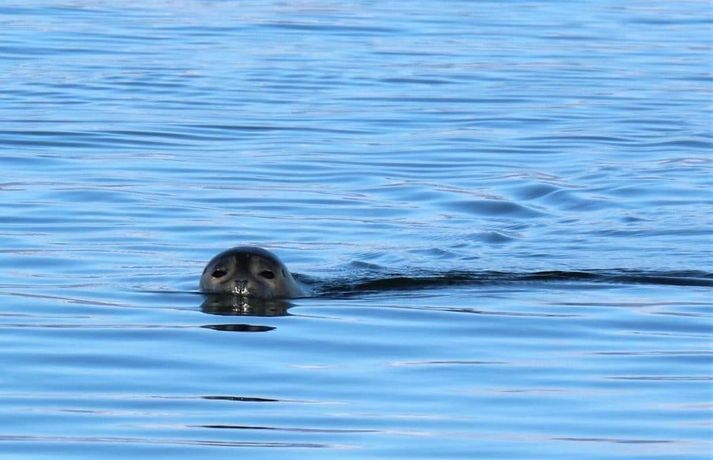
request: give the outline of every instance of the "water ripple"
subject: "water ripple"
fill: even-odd
[[[209,458],[318,456],[322,458],[577,458],[583,460],[710,456],[711,219],[710,6],[707,2],[540,2],[333,2],[151,0],[126,6],[106,0],[5,0],[0,7],[0,85],[0,388],[0,455],[10,458]],[[271,303],[199,295],[196,280],[207,260],[221,250],[246,243],[273,249],[314,292],[309,297]]]

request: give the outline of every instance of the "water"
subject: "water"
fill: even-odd
[[[711,4],[705,1],[332,2],[145,1],[130,5],[99,0],[8,0],[0,8],[0,455],[14,459],[65,458],[458,458],[703,459],[712,456],[711,261]],[[195,290],[204,263],[219,251],[239,244],[261,245],[277,253],[313,290],[313,295],[272,309],[216,308]]]

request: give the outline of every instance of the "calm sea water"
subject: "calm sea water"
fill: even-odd
[[[524,459],[704,459],[713,456],[712,249],[711,69],[712,15],[710,1],[382,1],[227,1],[155,0],[127,3],[98,0],[4,0],[0,8],[0,457],[11,459],[183,458]],[[217,307],[196,291],[204,263],[220,250],[242,244],[257,244],[275,252],[310,285],[314,295],[271,309]]]

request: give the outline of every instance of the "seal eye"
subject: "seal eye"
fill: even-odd
[[[259,275],[267,279],[273,279],[275,278],[275,274],[272,271],[266,270],[259,272]]]
[[[216,267],[212,273],[212,277],[216,278],[220,278],[226,275],[227,274],[227,270],[223,267]]]

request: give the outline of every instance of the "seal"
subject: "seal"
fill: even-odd
[[[221,252],[210,260],[203,271],[200,282],[200,290],[205,293],[220,293],[251,297],[261,299],[275,299],[300,297],[304,294],[300,286],[286,267],[274,254],[262,248],[249,246],[240,246]]]

